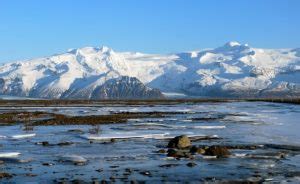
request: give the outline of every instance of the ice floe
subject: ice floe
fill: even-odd
[[[8,137],[6,136],[0,135],[0,139],[4,139]]]
[[[14,139],[22,139],[34,137],[37,135],[34,133],[30,134],[23,134],[13,135],[9,138]]]
[[[131,125],[136,126],[159,126],[166,127],[167,125],[159,123],[156,123],[150,122],[148,123],[136,123]]]
[[[200,125],[202,126],[193,126],[193,128],[200,129],[223,129],[227,127],[225,126],[204,126]]]
[[[120,139],[134,139],[138,138],[143,139],[162,139],[166,138],[166,136],[170,134],[166,133],[156,134],[141,134],[134,133],[130,134],[114,135],[111,134],[105,135],[96,135],[88,134],[80,135],[80,137],[85,139],[92,140],[103,140]]]
[[[70,154],[66,154],[68,155],[61,155],[57,157],[59,157],[59,161],[64,162],[70,162],[76,164],[85,164],[87,161],[87,159],[82,156],[78,155]]]
[[[17,152],[3,152],[1,153],[0,151],[0,158],[14,158],[18,157],[21,153]]]
[[[128,119],[128,122],[142,122],[144,120],[140,119]]]

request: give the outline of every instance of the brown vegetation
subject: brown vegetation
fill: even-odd
[[[21,123],[32,126],[47,125],[96,125],[101,124],[122,123],[126,123],[128,119],[145,118],[153,118],[164,117],[171,114],[174,114],[174,112],[125,112],[106,115],[102,115],[80,116],[68,116],[60,114],[49,113],[43,112],[9,112],[7,113],[0,114],[0,125],[12,125],[16,123]]]

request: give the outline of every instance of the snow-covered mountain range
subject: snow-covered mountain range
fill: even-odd
[[[300,49],[265,49],[253,48],[247,45],[234,42],[230,42],[222,46],[214,49],[210,49],[166,55],[146,54],[134,52],[116,52],[107,47],[88,47],[77,49],[72,49],[64,53],[46,57],[0,65],[0,95],[7,95],[28,97],[64,99],[98,99],[121,98],[160,98],[165,94],[184,94],[188,96],[211,97],[300,97]]]

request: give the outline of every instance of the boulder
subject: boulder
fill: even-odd
[[[205,149],[197,147],[198,146],[192,146],[190,150],[190,153],[195,154],[204,154],[205,153]]]
[[[218,158],[222,157],[226,157],[230,155],[230,153],[228,149],[226,147],[222,146],[211,146],[205,149],[205,153],[203,154],[211,156],[217,156]]]
[[[180,135],[182,136],[178,136],[170,140],[167,147],[169,148],[173,148],[182,149],[187,148],[191,146],[191,142],[189,138],[185,135]]]

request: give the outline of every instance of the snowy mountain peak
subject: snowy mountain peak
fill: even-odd
[[[300,49],[262,49],[252,48],[247,45],[236,42],[229,42],[224,45],[215,49],[210,49],[167,55],[147,54],[132,52],[116,52],[108,47],[85,47],[77,49],[70,49],[66,53],[20,62],[11,63],[0,66],[0,94],[46,98],[91,98],[115,96],[105,93],[109,91],[117,96],[127,98],[121,93],[125,93],[132,98],[141,94],[150,94],[154,97],[154,93],[148,93],[148,88],[155,88],[167,93],[182,93],[195,96],[237,96],[241,97],[273,96],[300,96]],[[98,93],[100,88],[100,93],[95,97],[95,89]],[[132,90],[128,88],[136,88]]]
[[[110,48],[106,46],[102,46],[101,48],[100,46],[100,50],[102,53],[107,52],[112,52],[114,51]]]
[[[74,55],[82,54],[80,55],[96,54],[107,54],[109,55],[113,53],[114,51],[110,48],[106,46],[101,46],[103,47],[84,47],[76,49],[69,49],[68,48],[67,53],[76,54]]]
[[[227,42],[224,46],[229,47],[241,46],[242,45],[238,42],[234,41],[229,41],[231,42]]]
[[[253,48],[252,48],[247,44],[241,44],[237,42],[229,42],[224,45],[215,49],[214,48],[214,52],[218,52],[219,53],[237,55],[235,56],[243,54],[244,55],[251,52],[252,54],[253,52]]]

